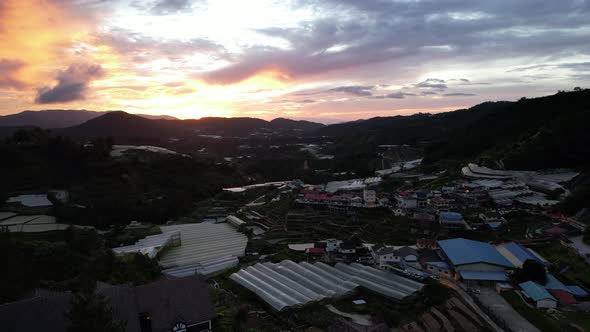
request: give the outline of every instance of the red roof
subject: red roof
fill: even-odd
[[[436,240],[432,239],[418,239],[417,242],[417,247],[422,247],[426,248],[430,247],[434,248],[438,248],[438,244]]]
[[[325,252],[325,248],[317,248],[313,247],[315,248],[307,248],[305,252],[308,254],[324,254]]]
[[[304,195],[305,199],[312,200],[323,200],[328,199],[328,198],[327,194],[323,193],[322,193],[309,192]]]
[[[562,290],[549,290],[553,296],[555,296],[561,304],[569,305],[571,304],[575,304],[578,302],[577,301],[573,295],[566,291]]]
[[[561,227],[557,226],[554,226],[543,230],[544,233],[556,235],[562,234],[567,232],[567,230]]]

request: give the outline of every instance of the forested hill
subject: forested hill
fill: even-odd
[[[192,120],[148,119],[121,111],[114,111],[72,127],[52,130],[56,134],[74,137],[84,137],[88,138],[95,137],[111,136],[117,138],[133,137],[138,138],[163,138],[188,136],[200,134],[230,136],[245,136],[256,133],[276,132],[285,133],[294,133],[309,132],[325,125],[306,121],[299,121],[281,118],[270,121],[255,118],[241,117],[232,118],[210,117]]]
[[[590,143],[590,90],[579,90],[570,92],[561,92],[550,96],[528,99],[524,98],[516,102],[486,102],[468,109],[438,114],[418,114],[414,115],[376,118],[327,126],[318,130],[318,134],[332,136],[337,139],[335,150],[364,152],[379,144],[408,144],[425,146],[425,157],[424,164],[432,164],[444,159],[465,160],[483,157],[495,160],[503,160],[506,166],[512,168],[534,169],[553,167],[589,167]]]
[[[2,116],[0,116],[0,128],[5,127],[14,127],[33,126],[47,129],[48,128],[64,128],[78,125],[92,119],[108,113],[108,112],[81,110],[46,110],[32,111],[28,110],[19,113]],[[177,118],[165,115],[153,115],[137,114],[138,116],[149,119],[167,119],[172,120]]]

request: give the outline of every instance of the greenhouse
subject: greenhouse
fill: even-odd
[[[352,294],[359,286],[387,297],[400,300],[413,294],[422,289],[424,285],[415,281],[390,273],[356,263],[350,264],[337,263],[334,267],[321,262],[311,264],[306,262],[296,263],[288,259],[277,264],[271,263],[259,263],[241,270],[231,275],[230,279],[258,295],[264,301],[276,310],[280,311],[289,308],[301,307],[309,303],[329,298],[337,298]]]

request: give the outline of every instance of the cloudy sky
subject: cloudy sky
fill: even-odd
[[[332,122],[389,115],[447,111],[469,106],[488,100],[515,100],[523,96],[538,96],[590,85],[590,1],[580,0],[296,0],[288,1],[250,0],[0,0],[0,114],[16,113],[23,110],[58,109],[123,110],[136,113],[168,114],[182,118],[197,118],[205,116],[246,116],[266,118],[285,117]]]

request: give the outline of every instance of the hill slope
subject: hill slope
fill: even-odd
[[[421,145],[425,147],[425,164],[431,164],[444,159],[466,160],[481,157],[504,161],[506,166],[512,168],[579,167],[589,166],[590,145],[590,132],[587,127],[590,122],[590,90],[562,92],[551,96],[529,99],[523,99],[517,102],[487,102],[473,107],[469,109],[437,114],[418,114],[410,116],[402,116],[375,118],[327,126],[318,130],[318,134],[336,137],[335,154],[341,153],[353,159],[355,154],[373,154],[377,144],[402,144]]]
[[[147,119],[140,116],[119,111],[113,111],[75,126],[55,130],[57,134],[76,137],[96,137],[103,136],[149,138],[157,138],[178,137],[188,135],[196,135],[200,134],[230,136],[245,136],[259,132],[279,132],[283,133],[307,131],[311,131],[323,126],[322,124],[305,121],[297,121],[285,119],[275,120],[269,122],[261,119],[242,117],[231,118],[209,117],[196,120],[179,120]]]
[[[78,125],[92,119],[108,113],[110,112],[105,112],[81,110],[49,110],[31,111],[27,110],[19,113],[2,116],[0,116],[0,127],[36,126],[42,128],[63,128]],[[167,119],[171,120],[176,118],[171,116],[163,115],[152,115],[136,114],[139,116],[150,119]]]

